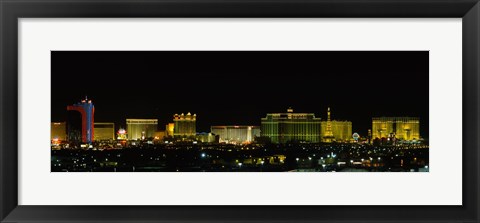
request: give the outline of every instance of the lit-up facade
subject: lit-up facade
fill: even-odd
[[[373,117],[372,120],[372,139],[380,138],[379,139],[391,137],[392,133],[397,139],[408,141],[420,139],[420,122],[418,117]]]
[[[67,128],[67,133],[69,141],[79,142],[80,141],[84,143],[91,143],[94,139],[94,106],[91,100],[85,99],[80,102],[73,105],[67,106],[68,115]],[[79,114],[79,116],[73,113]],[[79,120],[82,123],[78,123]],[[77,118],[80,117],[80,119]]]
[[[67,140],[67,133],[66,126],[66,122],[52,122],[51,125],[51,140],[54,141],[63,141]]]
[[[94,139],[95,141],[110,140],[114,140],[115,138],[115,124],[113,123],[94,123],[94,133],[95,131]]]
[[[180,115],[176,114],[173,116],[174,128],[174,137],[180,137],[178,138],[185,137],[195,137],[196,133],[196,114],[193,114],[193,115],[189,112],[185,115],[183,113]]]
[[[158,119],[126,119],[127,129],[127,138],[130,140],[142,140],[155,137],[154,136],[154,134],[157,130],[158,126]]]
[[[127,137],[127,133],[125,129],[121,128],[117,131],[117,140],[125,140],[129,139]]]
[[[165,135],[168,137],[173,137],[174,135],[174,128],[175,124],[173,123],[168,123],[165,128]]]
[[[335,120],[331,121],[331,130],[333,138],[330,142],[334,141],[337,142],[350,142],[352,139],[352,122],[348,121],[338,121]],[[326,131],[327,123],[328,122],[322,121],[321,124],[321,129],[322,133]]]
[[[330,114],[331,114],[330,109],[331,108],[328,108],[327,115],[327,120],[328,121],[324,122],[323,127],[321,131],[322,135],[322,141],[325,142],[329,143],[334,141],[335,139],[335,138],[332,131],[332,126]]]
[[[293,113],[293,109],[289,108],[286,113],[275,113],[269,114],[264,118],[261,119],[261,137],[268,137],[272,143],[285,143],[294,141],[297,142],[306,142],[317,143],[321,141],[321,124],[320,118],[316,118],[313,113]]]
[[[205,143],[218,143],[219,141],[219,136],[212,133],[207,133],[204,132],[196,134],[195,140],[198,142]]]
[[[261,136],[260,135],[260,126],[211,126],[211,133],[212,133],[219,136],[219,141],[222,142],[233,144],[237,144],[248,143],[254,141],[255,137]]]
[[[331,120],[331,113],[330,108],[328,108],[327,113],[327,121],[322,121],[321,124],[322,142],[330,143],[331,142],[350,142],[352,139],[352,122],[348,121],[343,121]]]

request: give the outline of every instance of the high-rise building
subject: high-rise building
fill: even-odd
[[[63,141],[67,140],[67,133],[66,126],[66,122],[52,122],[51,125],[51,140],[54,141]]]
[[[168,137],[173,137],[174,135],[174,128],[175,124],[173,123],[168,123],[165,128],[165,135]]]
[[[322,121],[321,124],[322,142],[328,142],[326,143],[335,142],[347,142],[351,141],[352,137],[352,122],[348,121],[345,121],[331,120],[331,113],[330,108],[328,108],[327,113],[327,121]]]
[[[178,138],[185,137],[195,137],[196,133],[196,114],[191,115],[190,111],[185,116],[183,113],[180,115],[176,114],[173,116],[174,128],[174,137],[180,137]]]
[[[376,138],[380,139],[385,138],[387,139],[393,135],[398,139],[407,141],[416,140],[420,139],[420,122],[418,117],[373,117],[372,120],[372,139],[376,139]]]
[[[227,143],[234,144],[248,143],[254,141],[255,137],[261,136],[260,135],[260,126],[211,126],[211,132],[214,134],[219,136],[219,141]]]
[[[129,140],[142,140],[155,137],[154,136],[154,134],[157,130],[158,126],[158,119],[126,119],[127,129],[127,135]]]
[[[333,137],[328,141],[322,141],[325,142],[334,142],[332,141],[339,142],[348,142],[352,140],[352,122],[348,121],[340,121],[334,120],[330,122],[332,135]],[[327,124],[324,120],[321,123],[321,129],[322,133],[326,131]],[[325,140],[325,138],[322,139]]]
[[[94,133],[95,131],[94,139],[95,141],[106,140],[114,140],[115,138],[115,127],[114,123],[96,123],[98,122],[94,123]]]
[[[91,100],[89,100],[86,98],[80,102],[73,105],[67,106],[68,116],[67,126],[67,130],[68,140],[73,142],[77,142],[90,143],[94,140],[94,106]]]
[[[320,118],[315,117],[314,113],[293,113],[293,109],[289,108],[286,113],[277,113],[267,114],[266,117],[261,119],[261,137],[268,137],[272,143],[285,143],[294,141],[297,142],[309,142],[316,143],[320,142],[321,132]]]

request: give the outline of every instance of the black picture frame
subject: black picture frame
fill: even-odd
[[[0,0],[0,33],[1,39],[0,62],[1,103],[0,122],[0,216],[1,222],[188,222],[192,221],[199,222],[473,222],[479,222],[479,166],[480,162],[478,136],[479,118],[479,64],[480,6],[477,0],[411,0],[407,1],[387,0],[250,0],[243,1],[233,0],[220,1],[216,0],[113,0]],[[252,17],[268,18],[301,17],[398,18],[462,18],[463,50],[463,187],[463,206],[458,206],[18,206],[18,157],[17,152],[18,140],[18,77],[17,73],[18,51],[18,18],[71,18],[75,17],[102,18],[143,17],[208,17],[215,18],[238,17]]]

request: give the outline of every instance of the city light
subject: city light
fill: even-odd
[[[189,112],[172,115],[168,123],[159,125],[158,119],[126,119],[126,130],[120,126],[115,132],[115,124],[107,122],[93,122],[87,119],[91,116],[80,117],[88,123],[77,126],[92,126],[94,131],[80,127],[75,132],[76,138],[68,136],[72,128],[67,128],[69,121],[52,123],[51,145],[52,157],[52,172],[133,172],[164,171],[168,172],[183,171],[205,171],[278,172],[282,171],[309,172],[372,171],[376,172],[399,171],[407,172],[414,171],[423,172],[428,171],[428,145],[417,139],[418,119],[406,117],[382,118],[373,118],[371,131],[363,137],[357,133],[351,134],[352,122],[334,120],[330,109],[328,109],[327,120],[323,121],[313,113],[294,113],[292,108],[285,113],[269,113],[259,120],[261,125],[228,125],[210,126],[210,132],[196,132],[197,115]],[[84,106],[88,110],[92,105],[92,121],[93,119],[93,103],[81,103],[79,108],[68,110],[75,112]],[[392,128],[385,124],[386,120],[396,120],[397,125]],[[371,135],[378,134],[386,137],[372,140]],[[280,128],[276,125],[290,126]],[[388,160],[382,162],[382,157]],[[377,156],[376,162],[372,161]]]

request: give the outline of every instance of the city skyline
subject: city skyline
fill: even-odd
[[[91,119],[92,121],[88,121],[86,117],[82,117],[82,122],[91,123],[91,129],[95,125],[110,125],[114,132],[127,130],[125,134],[127,134],[129,140],[146,139],[145,136],[141,137],[142,131],[147,131],[146,134],[152,137],[158,132],[165,132],[165,136],[169,136],[166,132],[172,131],[171,136],[190,136],[194,137],[200,133],[215,133],[211,130],[215,127],[224,127],[229,126],[237,128],[240,127],[260,127],[264,128],[264,121],[271,120],[272,116],[280,118],[281,116],[287,119],[298,116],[302,117],[304,116],[308,117],[318,125],[317,134],[312,135],[316,140],[306,140],[310,142],[332,142],[329,140],[322,140],[326,137],[336,141],[346,142],[351,140],[353,135],[364,138],[376,139],[389,138],[391,133],[398,134],[394,126],[402,126],[406,124],[408,127],[408,131],[413,130],[414,135],[407,137],[410,140],[420,140],[428,139],[421,136],[420,129],[420,119],[417,117],[384,117],[371,117],[372,122],[371,126],[368,130],[368,134],[361,136],[356,132],[352,131],[352,122],[347,120],[339,120],[331,119],[331,111],[329,106],[327,109],[327,119],[316,117],[314,113],[302,113],[294,112],[293,108],[289,107],[286,112],[278,113],[267,113],[265,117],[261,117],[261,125],[210,125],[209,131],[200,132],[196,130],[197,118],[197,114],[186,113],[174,114],[172,122],[158,123],[158,119],[137,119],[127,118],[125,127],[119,127],[115,128],[113,123],[93,122],[93,113]],[[91,143],[95,135],[84,127],[82,131],[88,130],[78,135],[73,135],[76,137],[84,137],[82,141]],[[132,124],[136,124],[134,123],[151,125],[146,130],[142,129],[132,132]],[[94,109],[93,101],[86,98],[73,106],[82,106],[82,104],[88,105],[92,109]],[[193,122],[193,126],[186,125],[181,121],[186,119]],[[401,139],[403,139],[405,133],[403,128],[399,128]],[[57,124],[69,122],[65,120],[60,122],[52,122],[52,129]],[[335,133],[335,138],[332,131],[332,125],[337,129]],[[273,133],[267,133],[263,130],[261,135],[264,136]],[[71,110],[72,106],[68,105],[67,111]],[[383,127],[381,123],[391,123]],[[397,119],[401,122],[396,125]],[[89,140],[86,140],[87,132]],[[252,135],[250,141],[254,141]],[[177,126],[175,129],[171,126]],[[110,137],[112,140],[116,137]],[[165,126],[164,130],[161,126]],[[310,126],[307,129],[314,127]]]
[[[158,119],[159,126],[170,123],[173,115],[190,112],[198,115],[197,132],[209,132],[210,126],[221,125],[260,125],[260,119],[268,113],[284,112],[290,106],[297,112],[313,113],[322,120],[326,120],[327,107],[332,107],[332,120],[347,120],[353,122],[353,131],[366,136],[373,117],[398,116],[408,116],[419,117],[422,121],[421,135],[428,138],[428,52],[290,52],[108,52],[73,52],[53,51],[52,56],[52,122],[65,120],[65,106],[77,102],[79,98],[87,96],[96,103],[95,120],[103,122],[114,122],[116,127],[126,127],[125,119],[130,118],[151,118]],[[77,82],[67,78],[71,75],[81,79]],[[343,61],[351,66],[341,66]],[[335,75],[322,75],[327,73],[335,73]],[[297,74],[285,77],[289,73]]]
[[[429,116],[429,51],[423,51],[226,51],[113,51],[109,52],[71,51],[52,51],[51,172],[429,172],[429,143],[428,136]]]

